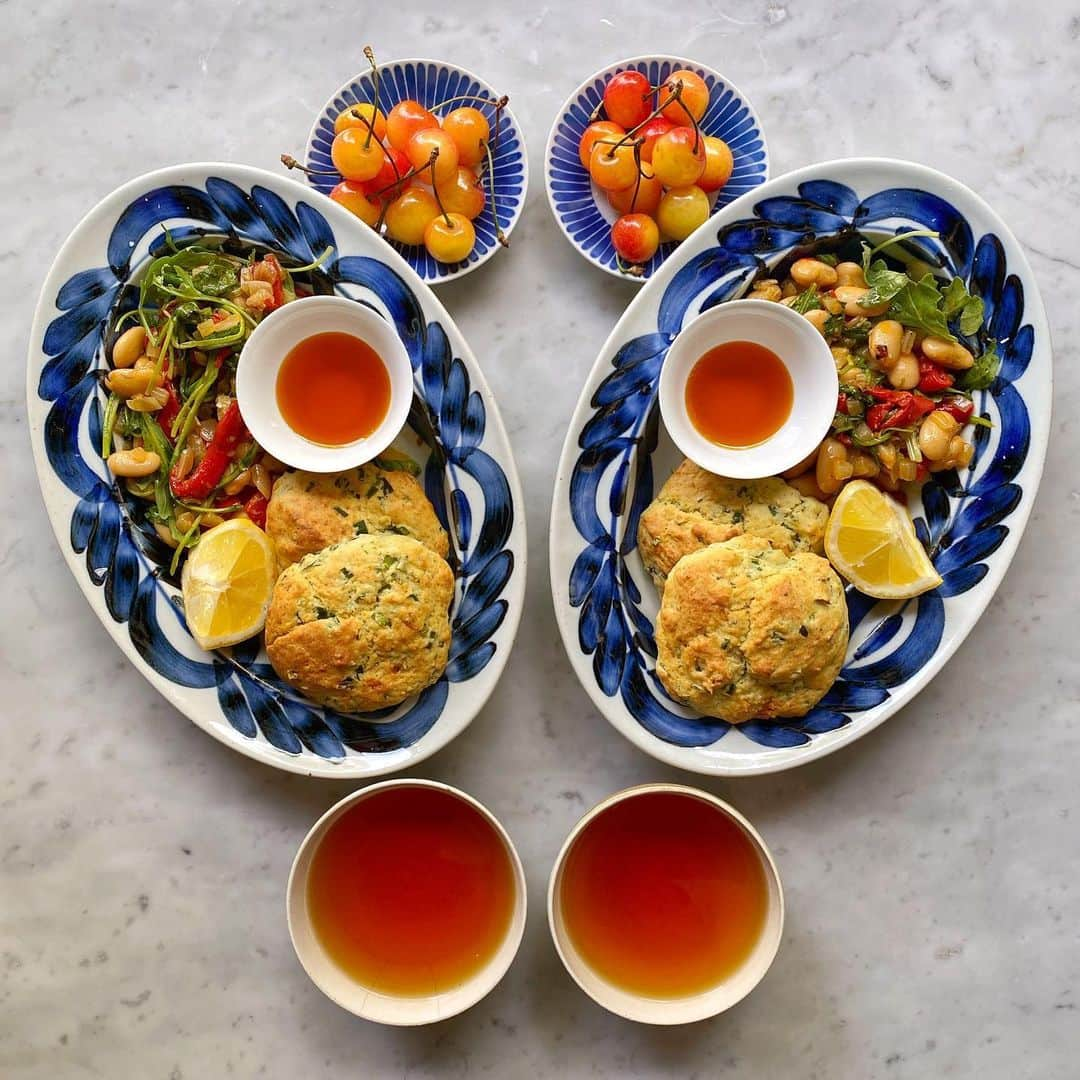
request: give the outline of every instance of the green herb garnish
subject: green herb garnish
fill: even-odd
[[[383,456],[376,456],[373,460],[374,465],[378,468],[388,472],[401,471],[407,472],[414,476],[418,476],[421,471],[420,466],[410,458],[394,458]]]
[[[996,343],[991,343],[985,352],[975,360],[973,366],[960,374],[954,385],[961,390],[970,391],[986,389],[992,384],[1000,369],[1001,359],[997,352]]]

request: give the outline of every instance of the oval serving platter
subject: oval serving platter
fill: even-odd
[[[656,759],[693,771],[723,776],[777,772],[812,760],[859,739],[911,700],[951,656],[981,616],[1011,561],[1034,501],[1045,456],[1051,403],[1051,348],[1045,315],[1034,276],[1016,240],[990,206],[963,185],[939,172],[913,163],[871,158],[820,163],[777,178],[724,209],[684,242],[629,306],[600,352],[574,413],[556,477],[550,547],[551,584],[560,631],[575,672],[599,710],[625,736]],[[1003,363],[990,389],[975,393],[977,411],[994,425],[975,428],[975,456],[967,471],[936,474],[910,506],[918,532],[944,581],[936,590],[908,602],[878,602],[846,587],[852,641],[840,677],[819,705],[803,718],[732,725],[696,714],[670,700],[656,678],[653,627],[659,600],[636,551],[637,519],[680,459],[658,418],[657,381],[667,349],[682,326],[698,312],[741,295],[754,275],[797,249],[846,230],[882,234],[927,228],[940,232],[940,241],[917,241],[921,259],[963,279],[986,303],[980,343],[996,339]]]
[[[668,56],[644,56],[627,59],[597,71],[571,94],[553,121],[545,154],[545,177],[548,199],[553,215],[570,244],[588,261],[622,280],[639,283],[649,279],[680,245],[664,241],[654,256],[641,266],[640,277],[621,272],[609,234],[618,216],[580,162],[578,147],[584,132],[602,102],[605,85],[612,76],[628,69],[643,73],[654,87],[661,84],[677,69],[691,69],[705,81],[710,93],[709,104],[699,124],[704,134],[724,139],[733,153],[733,170],[730,179],[710,200],[713,214],[767,180],[769,173],[768,153],[762,126],[748,98],[718,72],[689,60]]]
[[[468,345],[442,305],[396,252],[346,210],[324,200],[313,208],[308,187],[263,171],[233,164],[186,164],[160,170],[126,183],[93,209],[65,242],[42,289],[30,342],[27,385],[29,426],[43,498],[65,559],[102,623],[133,664],[172,704],[216,738],[248,756],[288,771],[335,778],[373,777],[413,765],[438,750],[463,730],[487,700],[507,659],[523,608],[526,547],[520,485],[498,409]],[[457,581],[451,613],[452,638],[448,668],[438,683],[394,709],[371,715],[344,715],[316,706],[279,680],[255,642],[211,653],[199,649],[185,627],[167,550],[112,482],[100,454],[104,332],[119,304],[130,303],[128,286],[165,242],[165,227],[177,240],[200,234],[224,236],[273,251],[293,267],[310,263],[330,246],[333,250],[318,272],[320,290],[354,298],[390,320],[407,349],[414,371],[414,406],[399,445],[423,464],[422,482],[451,538]]]
[[[474,99],[454,101],[455,106],[471,105],[480,109],[492,127],[492,173],[498,212],[498,225],[508,238],[524,209],[528,175],[525,141],[519,124],[508,106],[499,111],[499,123],[495,129],[496,109],[485,101],[499,98],[491,86],[467,70],[444,62],[419,59],[410,59],[379,63],[378,107],[386,114],[398,102],[410,98],[431,109],[452,98]],[[352,105],[371,102],[375,91],[372,73],[368,70],[339,88],[321,109],[309,134],[305,155],[306,166],[323,174],[307,178],[312,187],[327,195],[341,179],[331,159],[331,147],[334,137],[334,121],[340,112]],[[435,284],[467,274],[491,258],[500,248],[489,188],[485,182],[486,203],[481,213],[474,221],[476,244],[466,259],[454,264],[439,263],[421,246],[410,246],[387,240],[425,283]],[[436,115],[443,116],[446,110],[440,109]]]

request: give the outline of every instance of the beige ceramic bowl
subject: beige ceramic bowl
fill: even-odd
[[[763,978],[778,951],[784,923],[784,903],[779,875],[773,859],[762,839],[750,823],[731,806],[711,794],[688,786],[657,783],[632,787],[613,794],[589,811],[574,827],[559,853],[549,881],[548,900],[549,925],[556,949],[566,969],[581,988],[600,1005],[619,1016],[639,1022],[661,1025],[681,1024],[705,1019],[725,1011],[745,997]],[[576,949],[566,929],[561,910],[561,881],[566,858],[576,839],[595,817],[618,802],[654,792],[670,792],[694,797],[708,804],[741,828],[757,853],[765,874],[768,898],[765,923],[760,938],[744,964],[736,973],[705,992],[692,996],[670,999],[649,998],[623,990],[604,979],[588,966]]]
[[[488,809],[466,793],[445,784],[421,779],[395,779],[371,785],[351,794],[330,808],[314,825],[301,844],[292,867],[287,888],[287,919],[293,946],[303,967],[316,986],[338,1005],[362,1018],[394,1026],[415,1026],[439,1021],[457,1014],[477,1003],[496,986],[517,954],[526,921],[526,884],[520,859],[506,831]],[[470,805],[488,822],[502,840],[512,868],[514,883],[514,906],[506,936],[489,963],[465,983],[447,992],[431,996],[403,997],[384,994],[365,987],[348,975],[327,955],[313,929],[307,907],[307,879],[314,853],[330,825],[351,806],[383,790],[404,787],[430,787],[449,794]]]

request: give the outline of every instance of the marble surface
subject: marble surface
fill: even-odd
[[[499,1077],[1074,1077],[1080,1033],[1080,893],[1078,889],[1080,658],[1077,642],[1080,410],[1076,129],[1080,15],[1074,3],[1017,4],[812,2],[541,3],[519,16],[513,4],[383,5],[191,2],[159,5],[69,1],[0,5],[9,50],[0,74],[0,140],[5,172],[0,257],[9,296],[0,310],[8,357],[0,378],[0,670],[4,701],[0,766],[0,1074],[8,1080],[97,1077],[175,1080],[232,1076]],[[777,964],[756,993],[727,1016],[683,1030],[647,1030],[616,1020],[585,999],[561,969],[548,939],[543,894],[551,861],[573,821],[603,795],[633,782],[674,776],[623,741],[597,714],[572,676],[554,628],[546,571],[546,527],[555,460],[580,383],[633,289],[587,267],[558,233],[545,202],[540,162],[549,125],[564,96],[592,69],[650,48],[686,53],[720,69],[752,97],[766,128],[775,173],[823,158],[865,153],[914,158],[953,173],[993,203],[1024,243],[1040,280],[1057,346],[1055,417],[1045,480],[1017,559],[979,627],[919,700],[853,748],[784,776],[708,784],[754,819],[778,856],[790,914]],[[285,929],[283,891],[291,857],[306,828],[350,786],[282,775],[222,748],[160,700],[107,639],[62,563],[35,486],[25,425],[23,363],[34,297],[55,249],[89,206],[130,175],[183,159],[233,159],[274,168],[280,151],[300,152],[312,115],[332,88],[362,67],[361,47],[370,40],[384,59],[418,54],[457,60],[510,93],[532,155],[532,190],[511,251],[441,293],[485,367],[509,428],[526,492],[531,559],[526,619],[500,688],[468,733],[417,771],[464,787],[492,806],[515,838],[527,868],[532,912],[519,959],[498,990],[466,1015],[424,1031],[383,1030],[354,1019],[317,993],[295,961]]]

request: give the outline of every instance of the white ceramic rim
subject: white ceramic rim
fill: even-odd
[[[623,282],[642,285],[649,279],[638,278],[598,262],[582,249],[568,231],[557,209],[551,185],[549,164],[560,122],[572,104],[595,81],[639,63],[652,61],[677,63],[688,68],[696,68],[708,73],[725,84],[743,103],[755,123],[761,140],[764,157],[763,184],[770,180],[770,156],[763,126],[750,98],[730,79],[711,66],[684,57],[664,54],[645,54],[618,60],[598,70],[581,83],[562,103],[556,113],[549,131],[544,154],[544,177],[547,200],[553,218],[572,248],[590,264]],[[710,198],[710,217],[700,228],[704,228],[713,217],[713,200]],[[734,200],[729,206],[737,204],[739,200]]]
[[[522,127],[508,104],[501,111],[516,132],[520,148],[522,167],[522,190],[516,210],[502,227],[503,234],[509,239],[524,210],[528,193],[529,167],[526,143]],[[394,64],[431,64],[443,66],[473,80],[495,98],[500,96],[489,83],[468,69],[450,61],[419,57],[377,60],[377,66],[381,68]],[[459,279],[486,263],[503,245],[496,242],[483,254],[456,270],[443,276],[432,278],[422,277],[414,270],[426,285],[435,286]],[[330,110],[336,99],[360,79],[367,75],[369,71],[361,71],[342,84],[326,101],[313,120],[305,145],[303,161],[307,162],[322,115]],[[328,196],[309,186],[307,190],[330,201]],[[395,255],[401,255],[395,249]]]
[[[861,157],[831,160],[799,168],[765,182],[718,212],[734,220],[747,214],[769,184],[790,186],[828,174],[843,181],[844,174],[866,170],[892,171],[895,182],[929,183],[933,189],[967,201],[993,222],[997,233],[1011,244],[1010,258],[1034,288],[1025,289],[1025,319],[1045,343],[1047,358],[1045,412],[1032,414],[1032,437],[1024,468],[1030,468],[1030,493],[1010,516],[1010,532],[991,562],[973,613],[965,618],[965,626],[943,643],[919,673],[893,693],[891,706],[869,720],[859,719],[829,737],[819,737],[808,745],[760,751],[751,763],[736,765],[710,761],[698,752],[702,748],[677,746],[657,738],[624,712],[621,700],[606,698],[593,677],[590,658],[582,656],[577,637],[577,610],[570,606],[559,552],[560,532],[554,519],[549,530],[549,574],[557,625],[574,672],[599,713],[629,741],[657,761],[701,775],[739,777],[769,774],[802,766],[832,753],[868,734],[910,702],[945,665],[981,618],[1007,572],[1025,530],[1036,499],[1045,462],[1053,396],[1052,341],[1038,283],[1021,245],[1003,219],[984,199],[958,180],[921,163],[882,157]],[[584,389],[575,407],[556,472],[552,514],[565,514],[558,500],[568,484],[578,450],[575,439],[590,404]],[[598,363],[612,356],[623,335],[622,324],[630,308],[626,309],[603,344],[585,381],[588,390]],[[661,287],[675,272],[668,260],[647,283],[659,282]],[[683,243],[687,243],[717,224],[712,218]]]
[[[779,872],[769,848],[752,824],[735,808],[711,793],[685,785],[668,783],[650,783],[626,788],[607,797],[582,816],[569,833],[557,856],[549,878],[547,897],[548,926],[556,950],[566,970],[582,990],[600,1006],[628,1020],[657,1025],[683,1024],[707,1019],[726,1011],[745,998],[763,979],[774,961],[782,939],[785,916],[784,896]],[[650,793],[681,794],[707,803],[739,827],[754,847],[765,875],[769,899],[765,925],[750,956],[738,972],[703,993],[679,999],[651,999],[616,987],[590,968],[573,946],[558,914],[558,900],[565,860],[575,841],[596,817],[619,802]],[[742,983],[733,989],[730,984],[737,981]]]
[[[736,479],[766,478],[784,472],[806,458],[826,436],[834,416],[839,383],[834,359],[825,338],[803,316],[783,305],[763,300],[741,299],[723,303],[698,314],[679,331],[664,360],[658,383],[659,408],[669,435],[682,453],[708,472]],[[791,413],[776,433],[759,443],[744,447],[731,447],[711,442],[695,428],[688,414],[684,391],[689,375],[702,355],[713,347],[730,341],[757,340],[756,325],[780,324],[794,340],[791,352],[776,351],[791,377],[794,393]]]
[[[236,373],[236,393],[242,417],[257,442],[270,454],[294,468],[317,473],[338,472],[361,465],[386,450],[405,426],[411,405],[413,390],[411,361],[394,328],[372,309],[340,295],[303,297],[276,310],[258,324],[241,350]],[[276,383],[287,352],[308,337],[330,330],[346,333],[367,343],[379,356],[388,374],[391,390],[390,403],[385,418],[370,435],[342,445],[318,444],[295,432],[281,414],[276,397]]]
[[[366,780],[416,766],[457,738],[490,699],[512,650],[523,612],[527,569],[527,540],[522,487],[498,404],[466,339],[441,301],[390,244],[381,245],[379,256],[412,287],[412,279],[429,292],[429,301],[441,321],[457,333],[462,347],[454,349],[468,366],[473,386],[485,401],[488,423],[508,452],[501,464],[515,509],[513,529],[521,531],[513,546],[515,563],[514,576],[520,583],[499,632],[505,632],[505,648],[493,658],[492,677],[477,697],[449,716],[445,710],[432,729],[411,745],[393,753],[358,753],[345,759],[346,764],[311,754],[291,756],[259,740],[240,737],[223,718],[219,724],[208,718],[215,710],[192,706],[187,694],[195,693],[157,673],[135,650],[123,624],[104,616],[100,591],[85,573],[85,561],[73,551],[68,540],[69,521],[60,522],[53,507],[57,499],[77,500],[56,476],[46,456],[41,431],[43,416],[36,390],[38,352],[47,325],[55,316],[49,305],[61,283],[60,270],[96,218],[115,201],[126,204],[149,187],[217,175],[252,183],[272,183],[293,189],[298,200],[319,193],[293,179],[277,176],[257,167],[225,162],[192,162],[168,166],[137,176],[110,192],[82,217],[62,244],[45,277],[35,311],[28,349],[26,396],[28,426],[38,482],[50,526],[65,563],[102,627],[133,667],[187,720],[233,751],[282,771],[318,778]],[[354,216],[328,199],[320,212],[347,228],[367,228]]]
[[[365,1019],[393,1026],[419,1026],[447,1019],[462,1012],[480,1001],[500,982],[516,956],[523,936],[527,915],[527,885],[520,857],[506,830],[490,810],[467,792],[438,781],[416,778],[397,778],[376,783],[357,790],[336,803],[323,813],[302,840],[292,863],[286,889],[286,914],[291,943],[301,966],[317,988],[343,1009]],[[444,792],[467,804],[479,813],[501,839],[512,867],[515,895],[513,912],[505,938],[488,964],[467,982],[447,993],[425,997],[396,997],[369,990],[355,983],[360,1002],[346,1000],[322,981],[318,970],[313,970],[317,961],[339,971],[324,952],[310,924],[306,903],[307,879],[312,857],[329,825],[354,804],[379,792],[402,787],[426,788]],[[394,1012],[406,1008],[413,1004],[417,1009],[404,1015]],[[427,1002],[428,1013],[420,1007]]]

